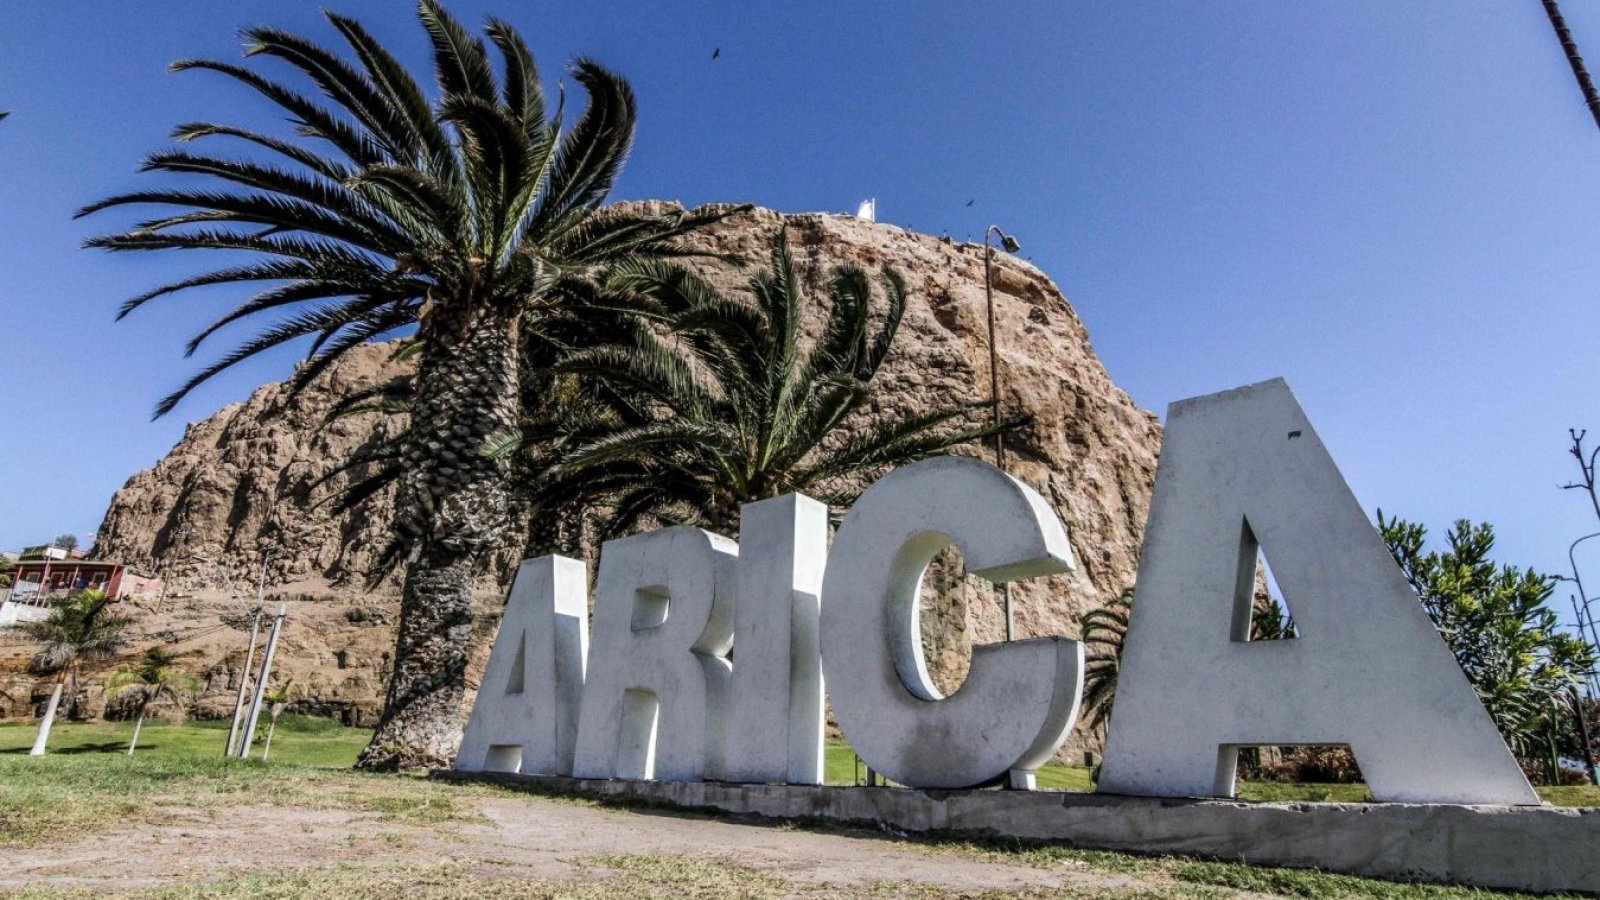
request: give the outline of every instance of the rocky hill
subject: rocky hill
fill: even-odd
[[[273,384],[193,425],[167,457],[129,480],[113,499],[99,536],[98,554],[153,568],[167,577],[171,594],[139,617],[143,638],[175,640],[211,678],[203,710],[221,709],[242,653],[243,633],[219,626],[219,616],[253,591],[265,553],[266,593],[290,603],[282,666],[307,693],[302,705],[359,723],[371,720],[378,705],[397,605],[393,583],[368,592],[363,579],[388,538],[393,495],[381,492],[346,515],[336,514],[327,500],[347,481],[343,474],[316,488],[350,453],[397,430],[404,422],[374,413],[328,421],[327,413],[346,393],[407,374],[388,347],[378,345],[353,354],[295,397]],[[1021,635],[1077,634],[1079,617],[1132,582],[1159,446],[1159,424],[1110,381],[1071,305],[1046,275],[1018,258],[996,253],[995,287],[1002,401],[1007,411],[1032,417],[1025,433],[1007,438],[1008,468],[1054,504],[1068,526],[1079,566],[1074,573],[1018,587],[1016,616]],[[899,269],[913,296],[883,379],[895,408],[874,411],[849,426],[866,430],[879,418],[987,396],[988,357],[982,248],[841,215],[787,215],[760,209],[728,218],[692,241],[698,248],[761,262],[773,232],[787,228],[812,299],[821,302],[826,271],[840,263]],[[996,594],[951,563],[936,566],[925,582],[924,640],[931,671],[949,689],[960,682],[971,645],[1001,639],[1004,621]],[[520,553],[520,539],[510,534],[504,550],[484,574],[482,633],[491,634],[503,585]],[[0,714],[24,715],[43,690],[15,673],[0,680]],[[693,264],[725,290],[740,291],[749,274],[728,263],[706,258]],[[215,557],[229,573],[228,581],[194,556]],[[16,672],[21,648],[0,661],[0,671]],[[85,709],[96,707],[91,683]]]

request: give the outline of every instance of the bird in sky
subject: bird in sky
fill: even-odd
[[[972,207],[975,202],[975,198],[968,200],[965,205],[967,207]]]
[[[712,60],[717,60],[720,56],[720,47],[714,49],[714,51],[711,57]]]

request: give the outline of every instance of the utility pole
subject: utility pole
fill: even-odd
[[[236,741],[245,710],[245,702],[250,670],[254,661],[254,654],[264,610],[264,585],[267,566],[272,556],[270,551],[264,555],[259,572],[255,607],[246,659],[241,672],[235,707],[229,733],[225,756],[239,755]]]
[[[264,653],[259,673],[246,727],[237,754],[239,758],[248,758],[251,744],[259,718],[276,650],[286,614],[286,604],[280,603]]]
[[[984,265],[989,351],[991,423],[995,430],[994,445],[996,465],[1002,472],[1006,471],[1003,436],[1000,430],[1000,404],[998,376],[998,353],[992,270],[993,249],[990,238],[994,235],[1000,236],[1003,249],[1015,254],[1021,247],[1013,237],[1006,234],[996,225],[990,225],[984,232]],[[1012,642],[1015,638],[1012,586],[1008,582],[1002,585],[1005,623],[1005,641]]]
[[[246,659],[240,671],[236,702],[228,736],[225,756],[233,756],[238,754],[237,739],[245,709],[245,699],[250,679],[250,671],[254,661],[254,654],[263,614],[263,608],[258,604],[254,612]]]
[[[259,603],[252,628],[245,662],[240,672],[235,711],[228,735],[224,754],[226,758],[236,753],[235,745],[250,669],[253,663],[255,647],[261,618]],[[191,553],[189,558],[213,566],[220,575],[230,598],[237,597],[237,591],[227,571],[216,558]]]

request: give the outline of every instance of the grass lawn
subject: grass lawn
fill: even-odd
[[[310,766],[350,767],[371,733],[367,729],[347,728],[327,719],[286,715],[280,718],[270,752],[273,761]],[[136,756],[221,757],[229,726],[225,720],[169,725],[147,722],[142,731]],[[131,722],[59,722],[52,730],[48,751],[51,755],[112,754],[126,751],[134,728]],[[38,730],[34,723],[0,725],[0,756],[27,754]],[[265,718],[258,727],[253,755],[259,757],[266,730]]]
[[[454,830],[486,828],[480,805],[518,793],[505,788],[360,773],[349,768],[368,733],[319,720],[285,718],[278,729],[271,762],[224,760],[219,751],[227,730],[216,723],[147,726],[137,756],[123,754],[132,727],[123,723],[62,723],[54,732],[50,756],[38,760],[25,756],[35,733],[32,725],[0,725],[0,857],[35,854],[116,828],[203,827],[231,807],[258,806],[346,813],[359,817],[350,840],[381,848],[385,838],[396,840],[393,858],[313,870],[293,867],[229,875],[220,862],[212,881],[124,889],[120,896],[165,898],[323,895],[327,897],[644,897],[671,894],[689,897],[849,896],[786,880],[780,872],[750,868],[735,860],[666,853],[572,857],[585,881],[552,883],[503,878],[481,865],[418,863],[404,848],[404,834],[450,835]],[[1153,858],[1064,847],[940,840],[890,841],[874,834],[862,849],[916,846],[935,858],[950,854],[995,863],[1127,878],[1128,885],[1104,890],[985,895],[1210,898],[1244,896],[1423,898],[1454,900],[1508,895],[1457,888],[1398,884],[1310,871],[1268,868],[1176,857]],[[1364,799],[1363,786],[1246,784],[1242,792],[1254,800]],[[1039,774],[1042,788],[1087,789],[1089,773],[1081,767],[1054,766]],[[855,759],[845,745],[831,745],[827,757],[829,781],[854,783]],[[69,884],[32,886],[20,896],[46,898],[89,896],[96,891]],[[1543,792],[1555,803],[1600,804],[1600,793],[1588,787]],[[944,897],[937,889],[895,883],[873,897]],[[594,803],[525,796],[530,804]]]
[[[370,732],[364,729],[343,727],[329,720],[296,716],[283,716],[273,742],[271,761],[302,766],[347,768],[353,765]],[[226,736],[226,722],[201,722],[178,725],[146,724],[137,754],[151,756],[219,759]],[[1367,802],[1371,798],[1364,784],[1321,784],[1265,782],[1239,782],[1239,799],[1260,802]],[[114,755],[126,749],[132,726],[128,723],[58,723],[53,733],[49,753],[63,755]],[[852,785],[864,780],[864,768],[846,743],[830,742],[825,749],[825,777],[827,784]],[[1050,764],[1038,771],[1038,786],[1045,790],[1088,792],[1094,789],[1089,767]],[[1555,805],[1577,807],[1600,807],[1600,787],[1586,786],[1536,787],[1541,798]],[[37,729],[33,724],[0,724],[0,759],[27,754]],[[254,753],[260,756],[260,732]]]

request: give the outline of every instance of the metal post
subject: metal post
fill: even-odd
[[[1578,733],[1585,756],[1584,762],[1592,784],[1600,787],[1600,774],[1597,769],[1594,759],[1595,755],[1583,705],[1577,689],[1575,687],[1568,689],[1578,727]]]
[[[286,614],[286,604],[280,604],[274,622],[264,653],[246,728],[237,754],[239,758],[248,758],[251,744],[259,718],[278,642]]]
[[[1575,561],[1575,549],[1578,544],[1595,537],[1600,537],[1600,531],[1582,536],[1572,542],[1569,546],[1569,565],[1573,573],[1572,579],[1578,589],[1584,615],[1579,620],[1580,630],[1586,618],[1588,623],[1590,646],[1600,653],[1600,633],[1597,633],[1591,608],[1591,600],[1587,597],[1585,588],[1581,580],[1581,575]]]
[[[1581,642],[1593,652],[1595,648],[1590,645],[1588,637],[1585,632],[1584,623],[1585,618],[1583,608],[1579,605],[1577,597],[1569,594],[1569,601],[1573,607],[1575,624],[1576,629]],[[1600,669],[1592,666],[1586,674],[1589,690],[1591,697],[1600,697]]]
[[[992,264],[993,250],[990,237],[1000,229],[992,224],[985,232],[984,244],[985,288],[987,315],[990,388],[991,425],[998,429],[1000,421],[1000,402],[998,382],[998,361],[996,320],[992,284]],[[997,430],[994,436],[996,466],[1005,472],[1003,435]]]
[[[1572,599],[1575,617],[1575,623],[1581,640],[1585,642],[1592,652],[1600,653],[1600,633],[1597,633],[1590,598],[1588,598],[1575,559],[1575,549],[1581,542],[1600,536],[1600,531],[1579,537],[1569,544],[1569,564],[1572,574],[1569,578],[1565,576],[1557,576],[1558,580],[1571,580],[1578,589],[1578,597]],[[1591,669],[1589,675],[1591,695],[1600,696],[1600,675]]]
[[[1006,236],[996,225],[991,225],[984,231],[984,278],[987,314],[990,387],[991,425],[995,428],[994,443],[996,465],[1002,472],[1006,471],[1003,436],[1000,430],[1000,402],[998,378],[998,359],[996,322],[992,282],[992,265],[993,249],[990,238],[998,233],[1006,246],[1015,246],[1015,241]],[[1002,585],[1006,643],[1015,640],[1015,630],[1012,588],[1008,582]]]

